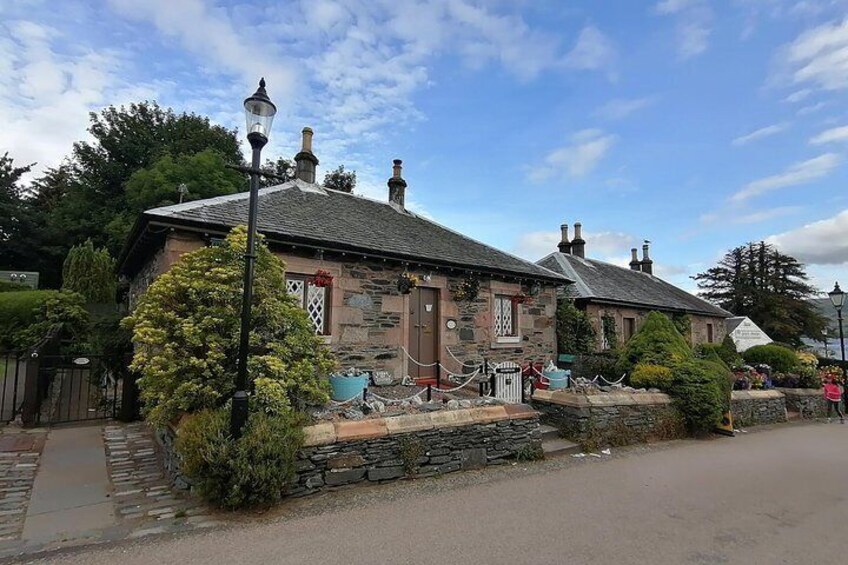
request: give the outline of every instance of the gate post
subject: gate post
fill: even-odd
[[[38,425],[41,400],[39,392],[40,368],[40,360],[37,352],[32,352],[24,362],[24,397],[21,409],[21,421],[25,427],[32,427]]]

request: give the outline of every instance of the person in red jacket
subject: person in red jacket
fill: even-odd
[[[839,417],[841,424],[844,424],[844,415],[840,408],[841,390],[835,379],[831,379],[824,384],[824,393],[827,404],[827,415],[828,423],[831,423],[831,415],[834,407]]]

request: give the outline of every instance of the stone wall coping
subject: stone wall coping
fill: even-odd
[[[536,390],[533,395],[533,400],[553,404],[575,407],[640,405],[663,405],[673,403],[672,399],[669,395],[662,393],[632,393],[622,392],[593,394],[589,395],[564,391]]]
[[[792,388],[776,387],[775,390],[779,390],[781,392],[785,395],[792,396],[823,396],[823,388]]]
[[[731,400],[743,400],[747,399],[756,400],[774,398],[783,398],[784,394],[780,390],[771,389],[769,390],[733,390],[731,396]]]
[[[380,438],[393,435],[443,428],[467,426],[478,424],[486,424],[499,421],[535,418],[539,414],[529,406],[519,404],[481,407],[455,410],[442,410],[437,412],[412,414],[355,421],[324,422],[304,427],[305,437],[304,448],[332,444],[338,442]]]

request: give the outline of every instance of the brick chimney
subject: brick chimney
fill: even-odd
[[[572,250],[572,246],[569,240],[568,235],[569,228],[568,224],[561,224],[561,240],[558,245],[558,248],[561,253],[567,254],[571,254]]]
[[[391,178],[387,182],[389,189],[389,202],[401,209],[405,209],[405,190],[407,186],[406,182],[402,177],[402,160],[396,158],[393,162],[393,173]]]
[[[574,238],[571,242],[571,246],[572,254],[576,256],[581,258],[585,258],[585,247],[586,241],[582,237],[582,223],[576,222],[574,225],[575,233]]]
[[[649,253],[649,247],[650,242],[646,240],[642,246],[643,256],[641,263],[641,271],[648,274],[652,274],[652,268],[653,262],[650,258]]]
[[[638,252],[637,248],[631,248],[631,260],[629,264],[631,270],[637,271],[641,271],[641,264],[638,258]]]
[[[319,161],[312,151],[312,144],[313,130],[308,127],[304,127],[302,131],[302,147],[300,152],[295,156],[296,168],[295,177],[304,181],[313,184],[316,182],[316,169]]]

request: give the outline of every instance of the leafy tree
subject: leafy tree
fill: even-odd
[[[188,201],[235,193],[244,190],[247,186],[246,180],[243,174],[228,167],[222,155],[213,149],[208,149],[192,155],[181,155],[174,157],[169,154],[164,155],[149,167],[135,171],[126,183],[126,198],[129,211],[133,217],[147,209],[177,203],[179,199],[178,187],[183,183],[187,190],[182,200]]]
[[[63,290],[79,293],[89,303],[103,304],[116,302],[116,289],[115,262],[105,248],[96,249],[90,239],[83,244],[71,248],[63,265]]]
[[[352,193],[355,188],[357,180],[356,173],[355,171],[345,171],[344,165],[340,165],[339,167],[332,171],[325,174],[324,181],[323,183],[325,187],[347,193]]]
[[[27,234],[32,222],[32,218],[24,197],[24,189],[21,185],[21,177],[31,170],[32,165],[16,166],[13,160],[6,151],[0,158],[0,266],[10,268],[26,268],[29,257],[27,250]]]
[[[818,295],[818,290],[808,283],[808,277],[802,264],[792,257],[781,253],[771,245],[761,242],[738,247],[726,254],[717,265],[693,277],[697,282],[701,296],[740,316],[748,316],[776,341],[784,342],[799,346],[803,335],[819,336],[826,325],[826,321],[808,300]]]
[[[149,420],[161,425],[183,413],[222,407],[234,393],[234,377],[236,373],[242,291],[243,262],[242,255],[246,245],[246,229],[240,226],[232,231],[221,246],[203,248],[185,255],[167,272],[157,278],[143,296],[133,314],[124,320],[126,327],[131,328],[136,349],[131,367],[140,372],[139,385]],[[327,383],[323,378],[336,364],[315,333],[306,314],[284,290],[284,263],[260,243],[257,249],[256,272],[252,309],[251,350],[248,371],[251,382],[259,377],[275,380],[284,392],[286,407],[327,402]]]
[[[558,349],[561,354],[577,354],[590,353],[595,351],[596,333],[586,313],[575,306],[573,300],[568,297],[558,300],[556,318],[556,329]]]
[[[260,186],[264,187],[273,186],[287,182],[294,179],[296,170],[295,163],[291,160],[283,158],[279,158],[274,161],[268,159],[262,169],[275,176],[260,176]]]

